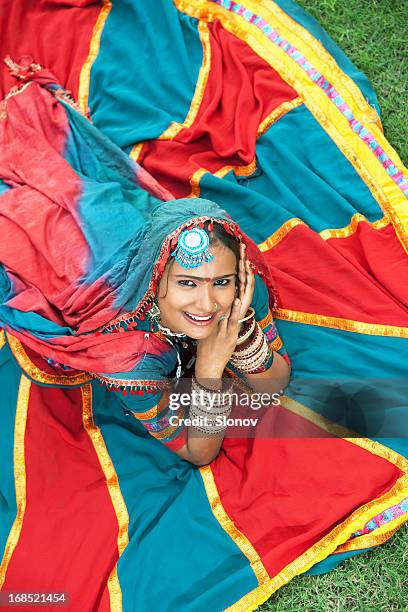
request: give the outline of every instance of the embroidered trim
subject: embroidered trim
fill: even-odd
[[[90,41],[89,50],[88,55],[83,65],[80,73],[78,91],[78,99],[82,113],[86,115],[88,114],[88,105],[90,82],[90,75],[92,66],[99,53],[102,33],[108,16],[112,8],[112,3],[108,0],[103,0],[103,5],[94,26]]]
[[[355,233],[359,227],[359,223],[364,222],[368,224],[372,229],[379,230],[385,228],[391,223],[389,219],[386,215],[380,219],[370,223],[365,216],[359,213],[357,213],[352,216],[350,223],[346,226],[342,228],[327,229],[323,230],[318,233],[324,241],[333,238],[346,238]],[[295,227],[301,225],[309,228],[313,231],[305,222],[298,218],[291,218],[283,224],[269,237],[257,246],[263,253],[271,249],[275,246]]]
[[[91,380],[91,376],[84,372],[71,376],[49,374],[43,371],[32,362],[28,356],[21,342],[9,332],[6,332],[7,341],[12,352],[18,364],[29,377],[36,382],[53,385],[68,386],[78,386],[82,384],[87,383]]]
[[[389,508],[371,519],[367,522],[363,528],[353,533],[351,537],[353,538],[361,536],[368,534],[395,519],[407,513],[408,513],[408,497],[397,504]]]
[[[340,554],[344,552],[356,551],[381,545],[390,539],[397,530],[406,520],[403,516],[400,520],[395,522],[396,526],[390,530],[385,529],[381,529],[374,534],[367,535],[360,538],[351,540],[339,546],[334,552],[334,554]]]
[[[382,324],[371,323],[311,313],[290,310],[288,309],[274,309],[273,314],[274,318],[311,325],[321,326],[356,333],[372,335],[408,338],[408,328]]]
[[[171,381],[167,379],[131,379],[127,380],[105,376],[98,374],[92,374],[92,377],[98,380],[102,384],[106,386],[111,391],[121,391],[125,396],[127,391],[131,394],[156,393],[158,389],[168,389],[171,385]]]
[[[99,427],[95,425],[93,417],[92,404],[92,389],[91,385],[87,385],[81,388],[82,400],[82,414],[83,426],[91,441],[103,472],[106,480],[106,484],[112,503],[118,523],[118,528],[117,545],[119,557],[120,558],[129,541],[128,533],[129,517],[126,505],[124,501],[114,466],[107,450],[103,436]],[[122,594],[120,585],[117,574],[117,562],[109,575],[108,582],[111,610],[120,610],[122,607]]]
[[[14,438],[14,449],[13,453],[14,467],[15,490],[17,507],[16,517],[14,521],[8,536],[3,557],[0,568],[0,589],[2,588],[6,575],[9,564],[20,537],[26,506],[26,480],[25,449],[24,442],[26,427],[31,385],[31,381],[21,374],[18,394],[15,419]]]

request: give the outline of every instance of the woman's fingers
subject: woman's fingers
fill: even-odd
[[[228,334],[238,333],[239,327],[239,322],[241,307],[241,303],[240,299],[236,298],[231,308],[230,315],[228,319],[227,330]]]
[[[245,245],[241,242],[240,249],[240,257],[238,269],[239,277],[239,297],[242,302],[245,291],[246,285],[246,277],[247,277],[245,264],[246,260],[245,255]]]

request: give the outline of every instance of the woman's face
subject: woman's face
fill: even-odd
[[[183,333],[194,339],[203,339],[209,336],[218,324],[221,315],[228,315],[231,306],[235,297],[237,277],[237,260],[235,254],[227,247],[220,243],[216,243],[210,246],[210,250],[214,257],[212,261],[190,269],[183,268],[176,260],[171,260],[167,264],[158,288],[158,303],[161,313],[161,323],[176,333]]]

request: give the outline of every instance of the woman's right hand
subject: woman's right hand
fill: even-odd
[[[197,352],[195,370],[195,375],[197,379],[218,379],[222,378],[223,372],[236,346],[238,334],[240,328],[239,319],[241,307],[241,303],[240,299],[236,298],[227,316],[222,320],[220,319],[212,334],[206,338],[197,341]]]

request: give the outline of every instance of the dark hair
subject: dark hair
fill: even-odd
[[[220,223],[214,222],[212,223],[213,227],[210,231],[209,226],[212,221],[209,220],[204,223],[204,228],[209,235],[210,245],[214,245],[221,244],[225,247],[230,249],[234,254],[236,258],[237,266],[240,259],[240,243],[238,239],[232,235],[228,233]],[[174,257],[169,257],[169,268],[173,265]],[[160,297],[166,297],[168,290],[168,275],[167,278],[167,283],[165,295]]]
[[[210,244],[215,244],[220,243],[231,250],[234,254],[238,264],[240,257],[240,244],[237,238],[230,234],[225,229],[221,224],[217,222],[213,223],[213,229],[209,231],[208,227],[211,221],[206,221],[204,224],[204,228],[209,235],[210,239]]]

